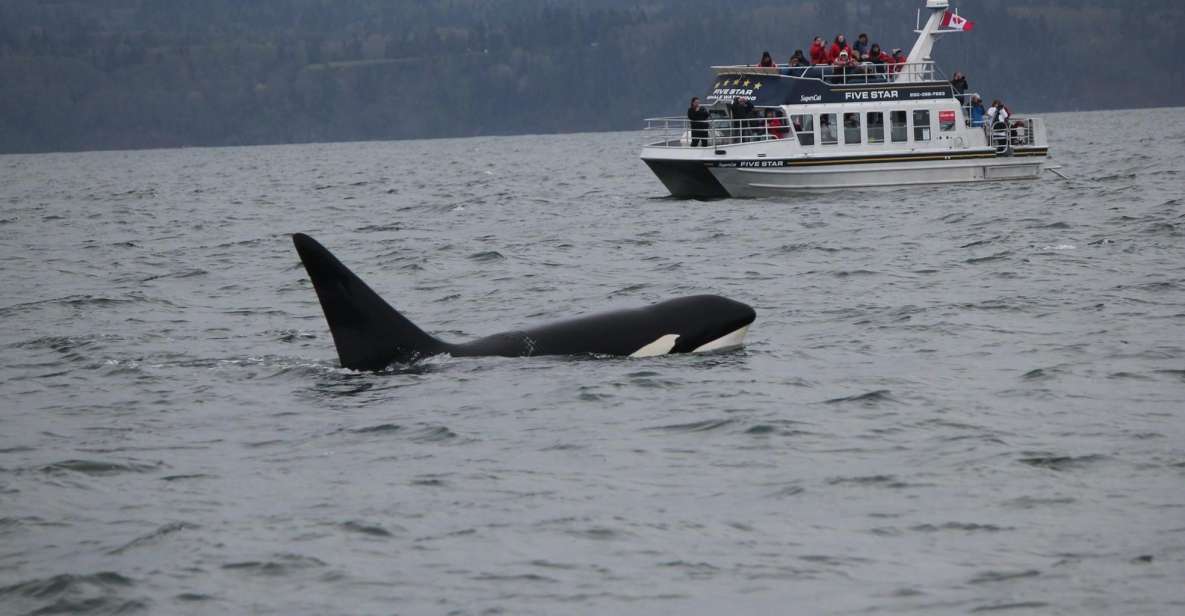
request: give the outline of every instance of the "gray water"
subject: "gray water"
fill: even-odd
[[[1054,157],[1072,179],[705,202],[672,200],[636,157],[640,134],[630,133],[0,157],[0,235],[4,291],[0,317],[0,613],[510,614],[623,613],[1181,613],[1185,608],[1185,164],[1185,109],[1049,115]],[[646,359],[439,359],[378,375],[341,370],[318,303],[288,237],[310,232],[423,328],[454,341],[569,316],[711,291],[752,304],[759,314],[744,351]]]

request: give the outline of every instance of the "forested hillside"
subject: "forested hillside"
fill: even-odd
[[[709,0],[491,0],[0,0],[0,152],[280,143],[622,129],[636,128],[644,116],[680,114],[691,95],[702,94],[711,82],[708,65],[753,62],[767,49],[781,62],[816,35],[868,33],[885,47],[910,47],[919,0],[756,0],[740,3]],[[1185,99],[1185,63],[1180,60],[1185,3],[1175,0],[966,0],[955,4],[977,24],[973,32],[945,37],[934,52],[946,72],[965,71],[974,89],[1024,112],[1181,105]]]

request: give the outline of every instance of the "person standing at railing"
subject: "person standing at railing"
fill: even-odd
[[[802,50],[798,48],[788,60],[785,68],[779,70],[780,75],[792,76],[796,75],[801,77],[804,73],[803,69],[810,65],[809,64]]]
[[[972,127],[982,127],[985,119],[985,111],[982,104],[982,99],[977,95],[972,95],[970,106],[970,118]]]
[[[869,36],[865,33],[861,33],[852,47],[852,50],[859,53],[862,59],[869,51]]]
[[[764,51],[758,66],[767,68],[776,66],[769,51]]]
[[[836,69],[835,74],[847,74],[850,68],[858,65],[858,62],[850,55],[848,50],[842,50],[831,64]]]
[[[852,53],[852,46],[847,44],[847,38],[842,34],[835,34],[835,40],[827,51],[827,64],[834,64],[840,53],[846,52],[850,57]]]
[[[878,43],[873,43],[870,49],[868,61],[874,65],[874,69],[877,74],[883,75],[887,73],[887,66],[895,63],[894,58],[889,54],[883,51]]]
[[[1003,124],[1006,128],[1008,118],[1010,114],[1001,100],[995,99],[987,112],[988,124],[994,129],[998,123]]]
[[[690,147],[708,146],[709,128],[709,124],[707,120],[711,117],[708,110],[700,106],[698,97],[693,97],[690,102],[690,106],[687,112],[687,117],[690,122],[691,136]]]
[[[966,77],[963,73],[956,71],[950,83],[955,93],[955,97],[959,100],[961,105],[967,105],[966,93],[969,87]]]
[[[740,142],[745,141],[745,137],[753,134],[755,126],[757,122],[757,116],[752,102],[745,98],[737,96],[732,103],[733,122],[735,129],[734,134]]]
[[[816,36],[813,41],[810,50],[811,65],[820,65],[829,64],[828,53],[823,38]]]
[[[907,61],[907,57],[901,49],[897,48],[892,51],[893,64],[890,68],[890,72],[894,74],[900,72]]]
[[[851,48],[846,41],[846,37],[842,33],[837,35],[833,43],[828,51],[828,63],[834,64],[841,52],[848,52],[848,56],[850,57]]]

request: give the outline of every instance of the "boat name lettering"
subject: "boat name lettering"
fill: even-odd
[[[752,98],[754,94],[754,89],[730,88],[716,88],[709,98],[732,97],[739,96]]]
[[[820,102],[822,99],[822,95],[818,94],[813,95],[802,95],[800,98],[800,102],[805,103],[816,102]]]
[[[845,92],[845,100],[877,100],[898,99],[900,95],[899,90],[875,90],[871,91],[865,91]]]
[[[785,167],[785,161],[781,160],[752,160],[748,161],[739,161],[737,166],[744,168],[782,167]]]

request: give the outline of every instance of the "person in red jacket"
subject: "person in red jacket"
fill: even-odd
[[[842,33],[837,35],[828,52],[828,63],[834,63],[842,51],[848,51],[850,56],[851,49],[846,41],[846,37]]]
[[[774,139],[781,139],[786,137],[788,131],[784,123],[773,109],[766,109],[765,113],[767,133]]]
[[[868,54],[868,61],[874,64],[886,64],[894,62],[893,56],[883,51],[877,43],[873,43]]]
[[[815,37],[810,48],[810,54],[811,64],[814,65],[828,64],[827,53],[822,37]]]

